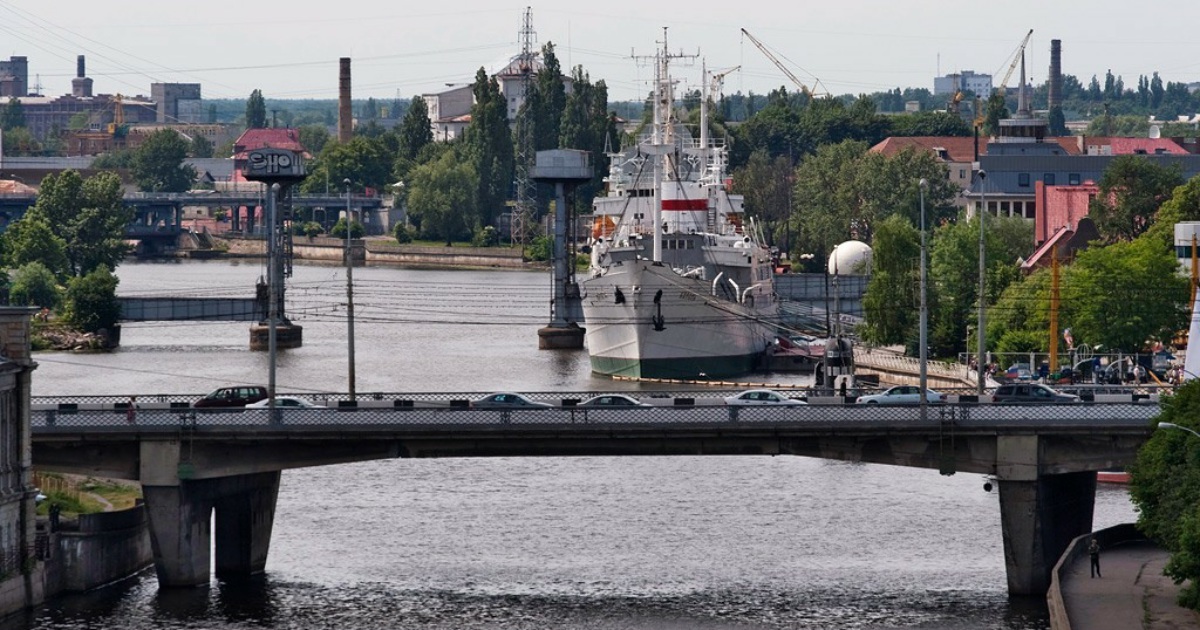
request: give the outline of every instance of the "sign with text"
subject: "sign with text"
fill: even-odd
[[[244,174],[247,179],[256,181],[279,182],[299,181],[306,177],[303,155],[288,150],[268,148],[254,150],[249,152]]]

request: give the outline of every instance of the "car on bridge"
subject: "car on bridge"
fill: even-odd
[[[262,386],[231,386],[220,388],[209,393],[193,404],[193,408],[237,408],[266,399],[268,395],[267,388]]]
[[[650,407],[651,405],[640,401],[630,396],[619,394],[606,394],[593,397],[578,403],[575,407],[586,408],[621,408]]]
[[[275,396],[274,401],[276,408],[299,409],[304,409],[325,408],[325,407],[299,397],[293,396]],[[245,409],[262,409],[269,408],[271,399],[266,398],[256,402],[245,405]]]
[[[531,400],[524,395],[506,392],[499,392],[490,394],[482,398],[471,402],[471,407],[478,409],[521,409],[550,408],[550,404]]]
[[[724,398],[725,404],[733,406],[758,406],[775,405],[792,406],[807,405],[806,401],[787,397],[779,392],[768,389],[752,389]]]
[[[1063,393],[1042,384],[1032,383],[1001,384],[992,396],[993,403],[1044,403],[1063,404],[1080,402],[1080,397],[1076,395]]]
[[[855,403],[864,404],[920,404],[920,388],[916,386],[900,385],[891,387],[877,394],[859,396]],[[945,403],[945,396],[937,391],[926,389],[926,400],[930,403]]]

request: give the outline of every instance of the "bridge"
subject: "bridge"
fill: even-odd
[[[124,196],[125,205],[134,209],[136,218],[126,227],[125,235],[128,239],[156,242],[172,243],[184,232],[182,214],[184,207],[232,208],[265,206],[265,194],[250,192],[228,192],[200,191],[181,193],[129,193]],[[331,215],[323,218],[317,215],[316,219],[327,228],[331,227],[347,203],[346,195],[328,194],[295,194],[291,196],[291,205],[294,209],[305,208],[324,208],[332,211]],[[9,223],[20,219],[37,198],[35,194],[7,194],[0,194],[0,232]],[[350,202],[354,211],[377,212],[384,206],[381,197],[351,195]],[[255,225],[241,227],[247,232],[253,232]]]
[[[210,548],[215,537],[215,567],[218,577],[261,573],[267,560],[281,470],[389,458],[682,455],[799,456],[936,469],[945,474],[964,472],[994,476],[999,493],[1008,587],[1011,594],[1044,595],[1052,567],[1071,539],[1091,530],[1097,470],[1130,465],[1160,409],[1152,402],[1028,406],[980,404],[931,405],[924,413],[916,406],[816,405],[793,407],[732,407],[679,398],[643,408],[585,409],[569,405],[535,409],[489,410],[473,408],[466,401],[397,396],[344,401],[334,408],[197,411],[187,401],[158,399],[140,403],[131,417],[126,403],[34,404],[32,415],[33,460],[38,469],[139,481],[142,485],[159,583],[165,587],[204,585],[210,580]]]

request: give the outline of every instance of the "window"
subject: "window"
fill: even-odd
[[[1043,177],[1043,183],[1048,186],[1052,186],[1055,185],[1055,174],[1051,173],[1046,173]]]
[[[1068,181],[1069,185],[1079,185],[1081,180],[1079,173],[1071,173],[1068,177]]]
[[[1018,173],[1018,185],[1021,187],[1030,187],[1030,173]]]

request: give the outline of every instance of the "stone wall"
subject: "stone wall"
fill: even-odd
[[[78,528],[64,528],[55,534],[57,540],[56,557],[52,559],[57,565],[58,582],[53,591],[81,592],[126,577],[151,565],[154,560],[144,507],[139,505],[127,510],[84,515],[79,516]]]

